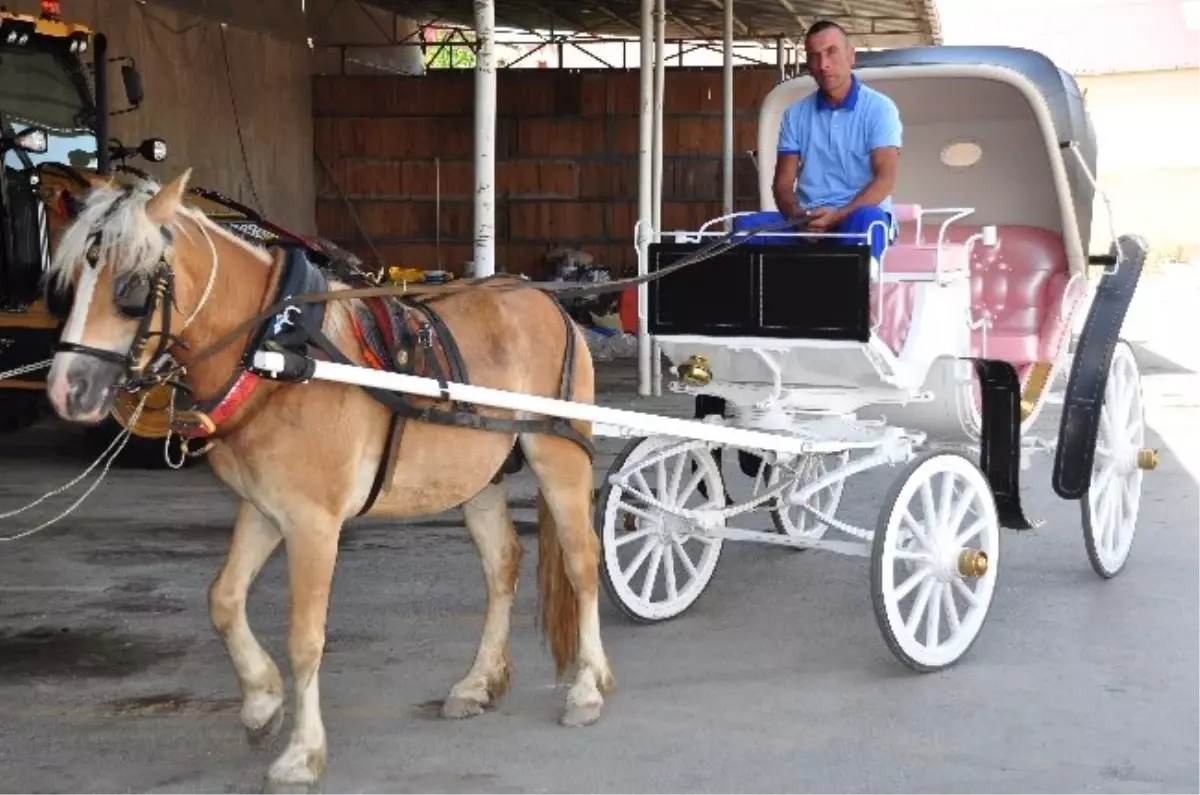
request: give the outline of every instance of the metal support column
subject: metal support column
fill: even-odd
[[[654,0],[641,0],[641,30],[639,140],[638,219],[635,229],[635,239],[639,276],[648,273],[648,247],[653,234],[652,183],[653,105],[654,66],[653,61],[653,16]],[[638,393],[642,396],[649,396],[651,392],[651,346],[647,330],[648,298],[646,283],[640,283],[638,287],[638,327],[637,332],[639,375]]]
[[[785,53],[784,38],[782,34],[776,37],[776,62],[778,73],[778,81],[783,82],[785,78]]]
[[[733,27],[734,21],[733,0],[724,0],[723,83],[723,123],[722,146],[723,208],[723,214],[733,213],[734,200],[733,149],[734,141],[733,114],[733,93],[734,89],[733,76]],[[732,218],[726,221],[726,231],[732,231]]]
[[[489,276],[495,273],[495,139],[497,104],[497,91],[495,57],[495,0],[475,0],[475,23],[478,45],[475,73],[474,198],[474,263],[473,272],[475,276]]]
[[[654,121],[652,141],[652,212],[654,240],[659,243],[662,239],[663,138],[663,119],[665,84],[665,65],[667,57],[665,38],[665,0],[657,0],[655,15],[655,70],[654,93]],[[662,356],[660,346],[655,342],[651,348],[651,393],[655,396],[662,396],[662,377],[661,372]]]

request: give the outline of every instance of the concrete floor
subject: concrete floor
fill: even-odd
[[[667,791],[1194,792],[1200,789],[1198,508],[1200,461],[1195,356],[1166,331],[1164,301],[1194,313],[1196,304],[1169,282],[1142,290],[1126,328],[1142,363],[1152,441],[1163,452],[1160,468],[1147,478],[1134,554],[1125,574],[1105,583],[1086,561],[1077,504],[1060,501],[1050,488],[1048,457],[1037,460],[1022,482],[1026,512],[1047,522],[1037,532],[1004,534],[1005,559],[989,620],[969,657],[950,671],[920,677],[903,668],[884,645],[871,610],[867,560],[728,543],[709,590],[682,618],[656,626],[632,626],[602,597],[602,630],[620,682],[600,723],[583,731],[556,726],[561,694],[552,689],[552,665],[533,624],[536,539],[521,525],[528,553],[514,620],[515,687],[497,709],[469,722],[437,719],[437,703],[471,661],[481,625],[484,590],[477,557],[457,512],[404,526],[357,521],[346,532],[337,573],[321,687],[330,747],[327,792]],[[209,627],[204,594],[226,548],[233,504],[208,471],[151,473],[114,469],[106,483],[69,520],[37,536],[0,547],[0,792],[256,792],[274,752],[249,750],[237,720],[238,688],[222,646]],[[75,476],[88,462],[74,451],[75,431],[48,422],[0,444],[0,513]],[[277,554],[264,572],[250,600],[251,623],[270,652],[283,663],[286,602],[283,558]],[[674,398],[633,399],[630,366],[601,363],[606,403],[684,415],[687,404]],[[847,520],[872,525],[890,473],[874,471],[851,482],[842,501]],[[532,482],[524,472],[513,487],[514,516],[527,523]],[[0,521],[0,535],[10,534],[68,505],[61,497],[21,521]],[[621,445],[610,441],[597,462],[597,481]],[[1041,427],[1054,428],[1057,412],[1049,411]]]

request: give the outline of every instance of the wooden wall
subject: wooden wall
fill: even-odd
[[[473,72],[434,72],[420,77],[384,76],[315,76],[313,102],[315,147],[337,185],[318,172],[316,215],[319,232],[363,256],[371,256],[348,209],[348,202],[386,263],[425,268],[443,267],[458,273],[473,254]],[[639,76],[636,71],[502,70],[498,71],[496,270],[546,276],[541,263],[546,252],[561,246],[584,249],[619,274],[635,267],[633,228],[637,218]],[[663,227],[692,228],[721,213],[721,69],[667,69],[664,114]],[[748,151],[756,148],[757,108],[778,74],[774,68],[735,71],[735,200],[738,209],[752,209],[757,201],[756,177]],[[440,266],[437,239],[440,229]]]
[[[131,163],[166,181],[190,166],[193,170],[192,183],[215,189],[262,211],[273,220],[300,233],[315,232],[312,156],[311,68],[309,47],[302,41],[289,42],[229,25],[223,32],[218,22],[161,6],[125,0],[61,0],[63,19],[81,22],[107,34],[110,56],[133,56],[143,77],[145,100],[139,112],[113,117],[112,134],[131,146],[150,136],[165,138],[170,150],[166,164],[148,164],[139,158]],[[117,63],[109,69],[114,107],[124,107],[124,95]],[[37,0],[6,0],[10,10],[37,13]],[[232,97],[225,62],[227,49],[232,81]],[[239,122],[245,150],[245,163],[238,137]]]

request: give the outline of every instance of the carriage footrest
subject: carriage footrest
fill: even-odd
[[[315,362],[309,357],[284,349],[286,350],[262,351],[269,354],[261,359],[269,365],[262,367],[251,367],[257,374],[265,378],[282,381],[303,382],[311,379],[315,371]]]

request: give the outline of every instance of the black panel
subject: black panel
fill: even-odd
[[[0,252],[0,301],[0,308],[12,309],[31,303],[38,298],[40,282],[44,268],[38,210],[39,198],[34,185],[30,184],[30,172],[5,168],[3,210],[0,214],[4,228],[0,232],[3,248]]]
[[[814,242],[790,244],[742,244],[725,253],[694,263],[648,284],[648,326],[651,334],[683,334],[867,341],[870,333],[869,297],[870,279],[870,247]],[[648,269],[653,274],[708,244],[670,243],[650,245]]]

